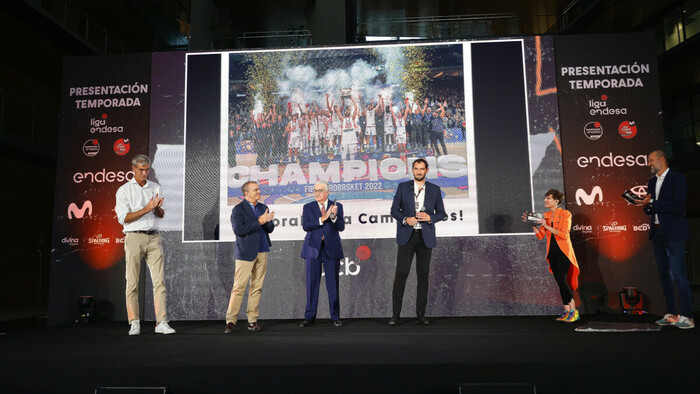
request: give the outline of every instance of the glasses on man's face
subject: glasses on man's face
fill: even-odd
[[[324,189],[315,189],[313,190],[314,194],[321,194],[327,190]]]

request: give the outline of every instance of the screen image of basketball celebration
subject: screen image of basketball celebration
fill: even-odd
[[[441,187],[447,199],[469,197],[467,178],[467,151],[465,129],[463,52],[461,44],[422,46],[392,46],[365,48],[343,48],[302,51],[280,51],[233,53],[229,55],[228,108],[228,204],[233,205],[240,201],[240,186],[247,180],[258,180],[265,204],[305,203],[310,198],[308,189],[318,180],[327,180],[339,200],[391,200],[397,184],[410,178],[410,164],[420,156],[430,163],[429,179]]]

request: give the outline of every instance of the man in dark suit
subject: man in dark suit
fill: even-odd
[[[394,197],[391,209],[391,215],[397,222],[397,241],[398,245],[397,262],[392,294],[393,312],[389,325],[396,325],[399,321],[406,281],[409,273],[414,254],[416,255],[417,294],[416,304],[417,322],[429,326],[430,322],[425,316],[426,309],[431,252],[436,245],[435,224],[447,218],[440,189],[437,185],[427,182],[428,163],[422,157],[413,162],[412,169],[414,180],[400,183]]]
[[[274,229],[274,212],[269,212],[267,205],[257,202],[260,198],[260,190],[258,184],[253,181],[248,181],[241,187],[245,199],[235,206],[232,212],[231,221],[236,238],[235,247],[235,263],[234,282],[227,311],[225,333],[231,333],[237,321],[237,316],[242,303],[243,294],[249,281],[250,285],[247,310],[248,323],[247,328],[251,331],[257,331],[262,330],[258,323],[260,295],[266,271],[267,257],[271,244],[269,235]]]
[[[315,201],[305,204],[303,208],[302,227],[307,232],[300,257],[305,258],[306,274],[307,302],[304,319],[299,327],[305,327],[313,325],[316,317],[322,265],[325,273],[325,279],[329,302],[332,325],[336,327],[342,326],[339,316],[339,278],[340,260],[344,258],[339,232],[344,231],[343,208],[340,203],[328,200],[329,190],[329,184],[323,180],[315,184],[314,189]]]
[[[663,151],[654,151],[649,156],[648,163],[654,176],[650,179],[648,185],[647,196],[636,205],[644,207],[644,211],[650,216],[650,235],[667,307],[667,314],[655,323],[662,326],[671,325],[684,329],[694,328],[694,323],[692,311],[692,296],[684,264],[684,244],[686,239],[690,238],[690,233],[685,214],[687,184],[684,176],[677,172],[670,170]],[[680,301],[680,315],[677,315],[674,291],[674,282],[677,289]]]

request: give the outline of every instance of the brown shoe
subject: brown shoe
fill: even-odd
[[[262,330],[262,329],[258,323],[257,324],[257,321],[255,322],[248,323],[247,328],[250,331],[258,331]]]
[[[226,325],[225,334],[232,333],[234,330],[234,323],[230,322],[229,321]]]

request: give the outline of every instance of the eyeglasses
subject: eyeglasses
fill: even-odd
[[[314,194],[320,194],[327,191],[328,190],[322,189],[315,189],[313,190]]]

